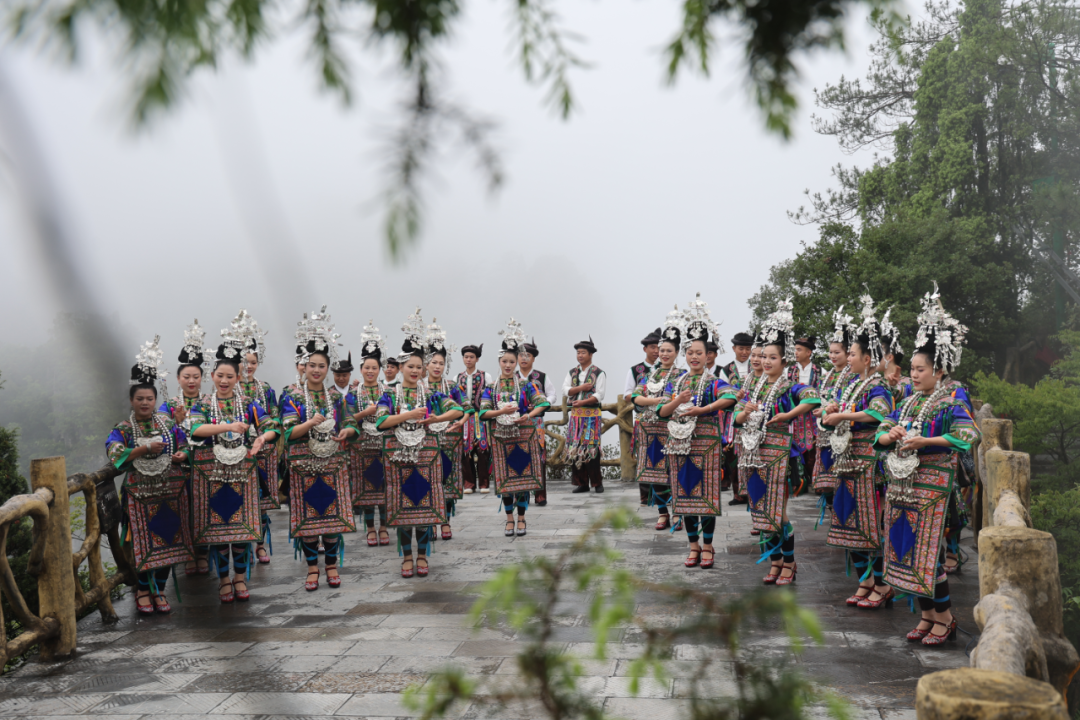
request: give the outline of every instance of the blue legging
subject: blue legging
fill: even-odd
[[[658,509],[659,515],[668,515],[669,511],[668,506],[671,500],[672,494],[671,489],[667,487],[655,485],[650,485],[651,492],[650,499],[650,504],[654,504]],[[712,525],[715,526],[715,518]]]
[[[376,506],[363,506],[363,515],[366,529],[371,530],[375,529],[375,512],[377,506],[379,513],[379,526],[385,528],[387,521],[387,509],[385,504],[381,504]]]
[[[166,586],[171,570],[171,566],[167,566],[159,569],[137,573],[138,589],[141,591],[151,592],[153,594],[164,594]]]
[[[236,576],[245,575],[248,569],[250,546],[246,544],[217,544],[209,547],[220,578],[225,578],[229,576],[229,557],[231,552],[233,566]]]
[[[708,545],[712,544],[716,523],[716,516],[684,516],[683,520],[689,542],[694,543],[698,542],[699,538],[699,523],[701,538],[704,544]]]
[[[408,526],[408,527],[398,527],[398,537],[401,554],[407,556],[412,555],[412,538],[414,531],[416,536],[418,555],[427,555],[430,549],[431,526]]]
[[[865,551],[851,550],[851,557],[852,566],[857,570],[860,581],[866,576],[868,568],[872,568],[873,577],[875,585],[879,586],[883,586],[883,557],[879,555],[873,557],[869,551]]]
[[[522,492],[513,494],[506,494],[502,496],[502,500],[504,511],[508,514],[512,514],[515,503],[517,507],[517,512],[519,516],[523,516],[529,506],[530,492]]]
[[[318,566],[318,549],[320,542],[320,537],[324,548],[324,561],[327,568],[336,566],[340,549],[341,535],[339,534],[300,538],[300,543],[306,561],[309,567]]]

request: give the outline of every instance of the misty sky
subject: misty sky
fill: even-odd
[[[345,111],[334,97],[319,93],[303,40],[294,33],[264,49],[251,66],[232,61],[217,75],[199,74],[181,108],[142,133],[132,133],[125,113],[125,81],[99,41],[72,71],[31,49],[0,49],[0,63],[24,107],[66,210],[64,220],[80,247],[79,264],[94,281],[100,308],[121,318],[131,359],[142,341],[160,333],[171,369],[186,324],[198,316],[212,340],[242,306],[269,329],[269,370],[259,374],[279,386],[291,370],[293,326],[303,312],[327,303],[349,349],[370,317],[399,347],[400,325],[416,304],[439,320],[454,345],[483,342],[493,350],[507,319],[513,314],[541,347],[537,367],[559,376],[574,363],[572,343],[591,334],[600,350],[595,361],[620,383],[627,367],[640,359],[639,339],[700,290],[727,340],[749,323],[747,300],[767,278],[768,268],[816,238],[817,228],[794,226],[784,214],[804,203],[803,190],[830,186],[829,167],[847,159],[832,140],[811,132],[812,88],[865,71],[871,34],[862,17],[849,19],[849,52],[802,60],[801,112],[790,144],[768,134],[743,85],[737,45],[729,42],[710,80],[684,75],[674,87],[664,86],[660,50],[677,25],[678,2],[561,2],[565,25],[586,36],[578,52],[595,66],[573,76],[581,113],[564,123],[543,105],[543,90],[527,85],[509,50],[507,4],[471,1],[446,56],[450,96],[499,121],[507,183],[491,197],[467,153],[452,149],[442,155],[428,185],[425,233],[402,266],[391,266],[384,250],[379,202],[383,141],[395,121],[400,79],[376,52],[356,52],[356,106]],[[7,259],[0,288],[5,334],[33,343],[42,340],[59,303],[43,276],[13,170],[0,160],[0,232]],[[480,365],[495,369],[494,350]]]

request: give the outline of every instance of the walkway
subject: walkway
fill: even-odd
[[[137,617],[130,594],[116,604],[121,623],[103,627],[96,613],[80,622],[78,657],[69,663],[30,664],[0,679],[0,716],[47,718],[93,717],[129,720],[166,714],[178,720],[207,716],[227,720],[321,716],[384,718],[407,716],[397,693],[440,665],[457,662],[475,674],[513,674],[516,645],[512,631],[497,628],[469,629],[462,625],[476,587],[521,552],[552,551],[576,535],[599,509],[611,503],[637,503],[637,486],[614,484],[605,495],[571,495],[567,486],[558,485],[547,508],[529,508],[529,535],[507,540],[493,495],[473,495],[460,502],[453,541],[436,543],[431,576],[401,580],[395,547],[368,548],[360,536],[348,540],[342,588],[308,593],[302,589],[303,568],[285,542],[287,514],[272,513],[276,554],[271,565],[253,570],[251,603],[220,606],[212,578],[181,578],[183,603],[175,603],[172,616]],[[853,700],[856,719],[914,719],[914,687],[921,674],[966,664],[965,636],[941,649],[925,649],[902,638],[916,622],[905,606],[874,612],[849,608],[841,603],[856,583],[843,575],[843,553],[824,546],[825,530],[814,531],[815,498],[803,496],[792,503],[800,571],[795,591],[820,616],[826,634],[826,646],[810,648],[798,659],[808,673]],[[757,549],[749,534],[749,516],[743,506],[717,523],[717,568],[684,570],[685,536],[653,531],[654,509],[638,510],[647,525],[614,538],[630,565],[653,578],[682,577],[726,593],[759,587],[764,568],[753,564]],[[615,716],[653,720],[682,717],[686,680],[643,683],[643,696],[632,698],[624,675],[628,659],[636,655],[630,630],[619,630],[607,660],[587,663],[588,683]],[[978,596],[977,563],[968,532],[962,544],[973,560],[953,583],[952,595],[962,627],[972,630],[971,609]],[[569,650],[588,657],[591,633],[580,615],[560,630]],[[777,631],[748,634],[746,641],[768,653],[788,654],[786,639]],[[462,718],[491,717],[476,707],[463,709]],[[638,611],[663,615],[663,607],[649,606]],[[697,648],[684,646],[684,660]]]

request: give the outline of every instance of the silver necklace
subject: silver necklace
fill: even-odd
[[[915,502],[914,481],[921,460],[916,450],[904,450],[901,445],[911,438],[920,437],[929,419],[931,412],[935,410],[939,402],[951,389],[951,383],[939,383],[928,397],[921,394],[914,395],[907,399],[901,407],[899,424],[908,426],[903,439],[895,444],[895,448],[886,456],[885,469],[892,481],[887,494],[887,500],[891,503],[902,503],[909,504]],[[926,397],[917,416],[913,421],[914,409],[919,399]]]
[[[375,447],[381,447],[381,431],[378,430],[374,416],[369,416],[364,418],[362,425],[362,429],[364,433],[364,441],[365,447],[371,449]],[[359,410],[365,410],[377,404],[378,400],[372,400],[370,396],[366,391],[368,387],[358,383],[355,393],[357,395]],[[385,386],[381,380],[376,380],[375,388],[380,397],[385,391]]]
[[[145,455],[134,460],[133,465],[140,475],[149,478],[158,478],[164,474],[171,464],[171,456],[175,451],[173,438],[159,413],[153,413],[150,424],[158,431],[148,435],[144,434],[132,411],[129,420],[133,429],[134,445],[139,446],[147,446],[156,441],[165,442],[165,447],[161,453],[153,457]]]
[[[320,389],[323,393],[329,407],[324,410],[316,407],[307,382],[303,385],[305,409],[309,414],[308,420],[316,414],[324,415],[325,419],[317,425],[309,430],[308,437],[308,446],[312,454],[319,458],[326,458],[331,456],[338,450],[338,444],[333,438],[335,422],[330,394],[323,384]]]
[[[821,423],[821,417],[818,417],[816,423],[818,431],[815,442],[817,447],[831,447],[831,441],[834,431],[834,427]],[[837,375],[835,382],[830,386],[833,388],[847,387],[844,384],[851,372],[850,366],[845,365]],[[836,368],[831,368],[821,383],[824,391],[830,387],[829,383]]]
[[[829,440],[831,448],[835,458],[835,473],[852,473],[861,471],[862,463],[858,462],[851,454],[851,421],[845,420],[837,424]],[[842,391],[839,404],[840,412],[850,412],[856,407],[859,400],[873,381],[881,378],[880,373],[874,372],[866,377],[851,383]]]
[[[646,378],[645,388],[647,393],[647,397],[653,398],[661,396],[669,381],[672,373],[677,369],[673,363],[670,368],[666,369],[658,367],[651,372]],[[649,422],[656,422],[661,420],[658,414],[659,405],[648,405],[642,411],[642,421]]]
[[[514,407],[514,412],[504,415],[499,415],[495,418],[496,422],[494,432],[498,437],[516,437],[518,433],[515,427],[520,417],[520,410],[521,385],[516,373],[512,377],[514,390],[510,393],[501,392],[502,381],[507,379],[500,376],[494,383],[496,409],[501,410],[507,407]]]
[[[419,459],[419,453],[426,435],[426,428],[413,421],[406,421],[394,427],[394,434],[401,446],[389,459],[400,464],[415,464]],[[400,414],[416,408],[426,407],[427,400],[423,383],[418,383],[415,389],[416,395],[416,403],[411,409],[406,403],[404,382],[398,384],[395,393],[395,409]]]
[[[428,429],[437,434],[443,433],[450,425],[450,421],[443,421],[437,423],[429,424]],[[436,391],[446,396],[449,396],[449,392],[445,378],[440,378]],[[424,382],[429,393],[431,392],[430,385],[430,379],[425,379]]]
[[[740,450],[739,467],[758,468],[765,466],[760,457],[760,445],[766,434],[766,424],[774,410],[777,397],[791,385],[785,374],[781,374],[770,387],[762,402],[761,398],[768,381],[763,373],[755,384],[749,402],[758,405],[758,409],[751,411],[746,423],[739,434]]]
[[[693,393],[690,401],[679,406],[668,423],[668,438],[664,448],[665,455],[689,455],[693,435],[697,422],[697,417],[685,415],[687,411],[694,407],[700,407],[704,397],[704,389],[707,383],[712,380],[712,374],[707,370],[699,375],[694,375],[687,373],[680,377],[673,389],[673,396],[678,396],[688,385]],[[696,388],[692,385],[697,378]]]

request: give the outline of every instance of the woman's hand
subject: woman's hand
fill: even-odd
[[[822,410],[819,406],[819,408],[812,410],[811,413],[816,417],[820,418],[822,414]]]
[[[917,450],[926,447],[930,445],[930,439],[922,436],[917,436],[913,437],[905,437],[903,442],[902,449],[907,450]]]
[[[497,411],[499,415],[509,415],[519,411],[517,405],[509,405]]]
[[[172,464],[180,464],[184,463],[187,459],[187,454],[181,451],[179,451],[172,454]]]
[[[697,407],[695,406],[688,409],[682,413],[684,417],[698,417],[707,414],[707,409],[703,407]]]
[[[792,413],[786,412],[784,413],[780,413],[775,415],[767,421],[766,425],[780,424],[790,422],[792,419]]]
[[[837,426],[838,424],[846,419],[846,414],[837,412],[835,413],[825,415],[821,421],[823,425],[832,426]]]
[[[743,411],[747,413],[751,413],[757,411],[761,407],[757,403],[753,402],[747,402],[744,406]]]
[[[159,440],[154,440],[148,444],[148,450],[145,452],[150,455],[157,456],[161,454],[165,447],[164,442]]]
[[[251,448],[248,454],[249,458],[256,456],[263,448],[265,444],[265,440],[263,436],[259,436],[252,444]]]
[[[455,432],[459,431],[463,428],[466,420],[462,419],[452,424],[448,429],[447,432]]]
[[[902,440],[906,436],[907,432],[904,427],[897,425],[889,429],[887,436],[890,440],[890,442],[897,442]]]
[[[833,414],[839,412],[839,406],[836,402],[831,402],[823,408],[826,415]]]
[[[672,399],[680,405],[690,402],[693,396],[693,394],[689,389],[685,389],[673,398]]]
[[[311,417],[308,421],[310,427],[316,427],[327,419],[323,414],[317,412],[311,416]]]
[[[179,425],[183,423],[187,416],[187,411],[185,406],[181,405],[173,409],[172,416],[175,423]]]
[[[419,407],[412,410],[402,413],[403,421],[419,422],[425,419],[427,415],[427,409],[424,407]]]
[[[523,415],[516,420],[515,425],[527,425],[533,423],[533,418],[528,415]]]
[[[338,442],[345,442],[351,437],[357,433],[353,428],[344,428],[337,436],[333,439]]]

